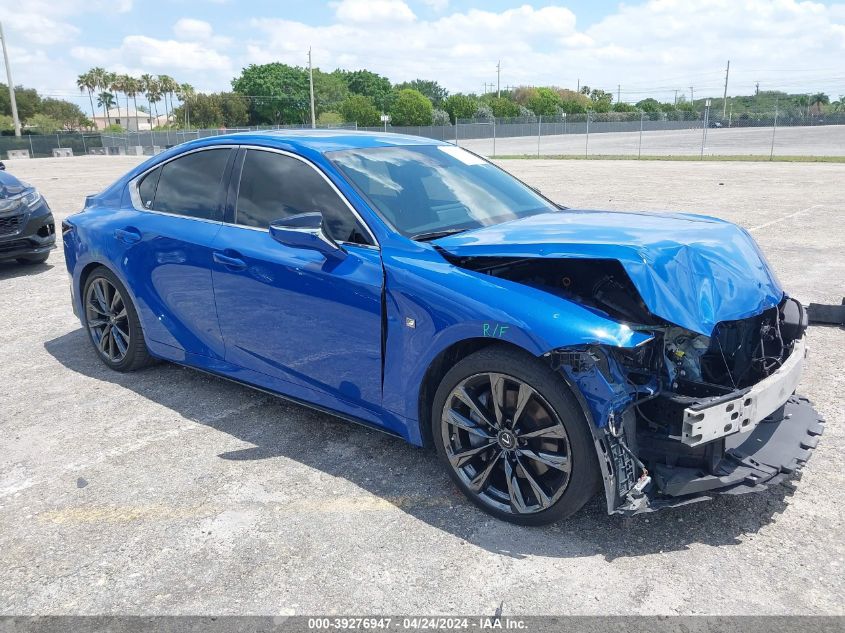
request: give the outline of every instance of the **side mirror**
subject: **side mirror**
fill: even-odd
[[[320,212],[310,212],[291,216],[272,222],[269,227],[269,233],[274,240],[288,247],[318,251],[328,259],[342,259],[347,253],[329,236],[323,231],[323,218]]]

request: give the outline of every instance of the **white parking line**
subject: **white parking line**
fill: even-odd
[[[813,209],[824,206],[821,204],[817,204],[781,217],[779,218],[748,229],[751,232],[779,223],[801,214],[812,210]]]

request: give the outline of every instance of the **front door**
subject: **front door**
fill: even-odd
[[[224,224],[214,243],[213,282],[217,311],[225,346],[225,357],[228,362],[272,378],[274,387],[280,392],[365,418],[374,418],[369,412],[381,405],[381,309],[383,274],[379,250],[351,209],[315,166],[291,155],[270,151],[247,149],[235,169],[232,182],[237,183],[234,210],[234,224]],[[328,260],[316,251],[289,247],[276,242],[267,230],[270,223],[291,215],[317,211],[323,213],[325,231],[346,249],[347,256],[340,261]]]

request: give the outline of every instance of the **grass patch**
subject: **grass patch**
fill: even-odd
[[[639,157],[632,155],[603,155],[599,154],[586,156],[582,155],[550,155],[523,154],[519,155],[498,155],[494,157],[496,160],[505,159],[536,160],[540,159],[565,160],[623,160],[664,161],[682,161],[691,162],[695,161],[726,162],[789,162],[812,163],[845,163],[845,156],[775,156],[771,158],[763,155],[707,155],[703,157],[691,155],[643,155]]]

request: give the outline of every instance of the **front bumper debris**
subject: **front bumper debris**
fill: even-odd
[[[699,469],[659,464],[652,469],[652,482],[636,495],[628,495],[626,502],[616,508],[615,513],[629,515],[710,499],[717,494],[741,494],[760,491],[800,472],[809,459],[824,429],[824,421],[805,397],[791,396],[783,406],[759,423],[753,430],[728,436],[724,440],[724,450],[720,459],[713,464],[708,474]]]
[[[681,441],[688,446],[696,446],[739,432],[746,432],[754,429],[758,424],[780,408],[789,396],[795,392],[801,378],[806,351],[804,337],[796,340],[794,349],[781,367],[771,375],[752,386],[724,397],[719,397],[697,403],[684,410]]]

